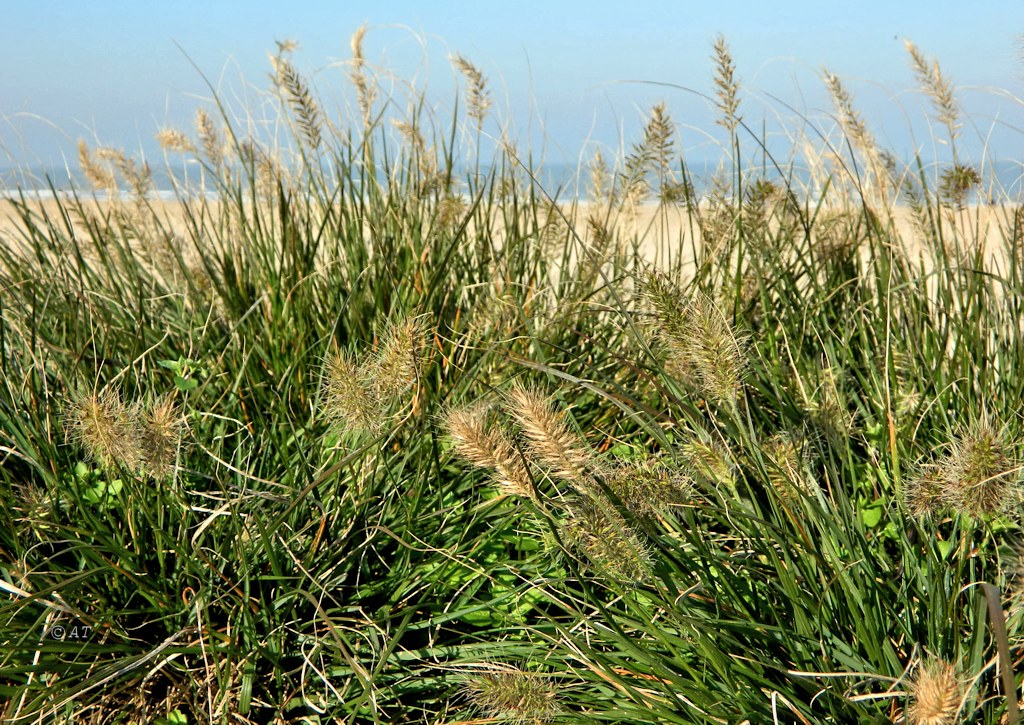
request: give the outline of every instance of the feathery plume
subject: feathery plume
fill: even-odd
[[[557,698],[557,691],[551,681],[539,674],[508,665],[487,664],[486,668],[467,676],[462,688],[469,700],[484,712],[486,717],[519,725],[542,725],[550,722],[562,711]]]
[[[322,142],[322,122],[320,109],[306,83],[295,67],[284,55],[280,54],[270,57],[274,72],[274,84],[283,94],[295,117],[302,139],[312,151],[318,150]]]
[[[84,448],[89,457],[106,469],[122,468],[134,470],[138,467],[143,457],[137,433],[138,425],[135,411],[124,403],[118,392],[112,389],[106,389],[96,393],[77,394],[73,396],[67,411],[67,435]]]
[[[195,154],[197,150],[195,146],[185,133],[175,128],[164,128],[159,131],[155,137],[163,150],[175,153]]]
[[[960,109],[954,95],[952,85],[942,73],[937,61],[930,62],[910,40],[905,40],[905,47],[911,58],[911,65],[925,93],[931,97],[937,119],[946,126],[951,140],[955,140],[959,132]]]
[[[504,493],[511,495],[533,497],[534,493],[529,474],[520,454],[515,450],[511,442],[501,428],[488,425],[489,407],[481,402],[467,407],[451,409],[445,414],[445,429],[454,442],[458,453],[473,465],[490,470],[494,481]]]
[[[655,172],[663,185],[672,181],[670,171],[670,166],[674,150],[674,129],[664,103],[658,103],[652,109],[650,117],[645,125],[643,139],[640,143],[634,144],[625,161],[618,198],[635,210],[636,206],[645,200],[651,192],[648,173]]]
[[[196,129],[202,148],[207,160],[214,169],[221,167],[223,161],[223,143],[219,132],[210,116],[203,108],[196,110],[195,123]]]
[[[599,148],[595,153],[589,165],[589,181],[587,191],[588,198],[593,204],[598,204],[608,199],[611,193],[611,175],[607,164]]]
[[[735,68],[731,54],[723,36],[718,36],[714,43],[714,50],[715,76],[714,81],[717,99],[716,105],[721,115],[715,122],[727,129],[733,135],[743,118],[738,113],[740,102],[738,95],[739,89],[739,84],[735,77]]]
[[[797,437],[788,433],[779,433],[770,437],[763,445],[763,451],[768,459],[767,474],[769,482],[784,502],[796,499],[798,493],[810,494],[812,485],[805,471],[805,458],[801,448],[802,441]]]
[[[467,115],[476,120],[478,128],[481,127],[491,103],[490,97],[486,85],[486,81],[481,71],[467,59],[461,55],[450,56],[450,61],[454,66],[464,77],[468,85],[467,108]]]
[[[116,180],[113,173],[108,169],[101,165],[93,158],[85,141],[80,138],[78,145],[79,164],[82,171],[92,188],[97,190],[110,191],[116,190]]]
[[[568,428],[561,415],[555,411],[549,399],[534,389],[516,385],[506,395],[509,411],[520,426],[528,441],[530,452],[557,476],[585,490],[590,490],[589,472],[594,468],[593,456],[582,440]]]
[[[880,202],[888,199],[888,190],[894,187],[896,182],[896,163],[892,155],[882,151],[860,115],[854,107],[851,97],[839,78],[826,70],[824,74],[825,83],[833,102],[840,127],[846,139],[859,151],[866,161]]]
[[[910,704],[907,710],[906,721],[908,725],[951,725],[956,721],[963,692],[963,686],[953,666],[939,659],[934,659],[919,666],[909,688]]]
[[[375,99],[374,87],[369,83],[365,73],[365,61],[362,48],[364,38],[368,27],[364,24],[358,28],[351,37],[350,42],[353,57],[350,77],[357,91],[357,96],[365,127],[369,127],[371,120],[372,106]]]

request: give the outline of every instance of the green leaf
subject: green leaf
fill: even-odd
[[[884,511],[884,505],[881,500],[877,500],[872,503],[860,511],[862,521],[866,528],[874,528],[881,522]]]
[[[179,710],[173,710],[165,717],[160,717],[155,719],[154,722],[157,725],[188,725],[188,718]]]
[[[195,389],[198,385],[198,381],[177,375],[174,381],[178,390],[184,393]]]

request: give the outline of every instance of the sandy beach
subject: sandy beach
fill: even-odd
[[[549,212],[548,223],[553,236],[564,235],[566,219],[573,220],[576,234],[587,244],[593,243],[599,234],[610,233],[624,244],[636,239],[641,257],[660,267],[682,255],[685,263],[692,260],[694,250],[703,242],[696,217],[684,207],[645,203],[635,208],[610,214],[607,207],[583,203],[573,206],[561,205],[561,214]],[[958,239],[962,248],[973,249],[983,243],[987,262],[1005,268],[1006,239],[1014,231],[1014,215],[1018,207],[1005,204],[971,206],[943,215],[943,230],[947,240]],[[914,258],[928,246],[917,226],[912,211],[905,206],[894,208],[892,216],[893,227],[904,247]],[[0,243],[6,246],[23,244],[27,237],[21,211],[9,198],[0,201]],[[152,201],[150,207],[162,227],[187,238],[182,201]],[[816,233],[822,234],[822,243],[831,243],[852,235],[849,225],[842,216],[822,211],[815,223]],[[85,229],[81,219],[64,219],[59,201],[48,199],[28,202],[31,213],[41,220],[48,219],[62,228],[70,222],[79,232]],[[107,202],[88,202],[87,207],[103,213],[108,207]],[[769,228],[777,225],[777,221],[768,221]]]

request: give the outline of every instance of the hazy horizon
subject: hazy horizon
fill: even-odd
[[[408,1],[388,5],[307,3],[300,12],[269,2],[212,5],[186,1],[167,8],[114,1],[98,7],[62,4],[59,20],[41,6],[12,6],[0,36],[8,52],[5,87],[0,108],[0,166],[57,168],[75,164],[78,138],[159,159],[155,133],[166,126],[189,128],[196,107],[214,108],[204,75],[232,112],[268,116],[269,55],[278,40],[296,40],[295,65],[305,74],[335,120],[351,113],[347,73],[350,35],[365,22],[364,54],[386,89],[393,82],[398,98],[405,83],[414,83],[441,117],[450,110],[459,80],[446,61],[450,54],[464,54],[484,72],[494,99],[493,113],[484,126],[484,137],[498,138],[504,131],[552,163],[574,164],[597,148],[614,151],[636,140],[650,106],[663,100],[680,131],[682,150],[692,158],[710,157],[723,136],[705,95],[713,95],[711,51],[714,38],[723,34],[734,57],[743,94],[741,112],[753,132],[781,140],[806,120],[827,127],[833,107],[820,79],[823,67],[840,76],[881,145],[901,157],[942,158],[944,150],[908,61],[903,40],[912,40],[953,82],[966,117],[959,145],[966,158],[1011,159],[1020,155],[1024,86],[1020,39],[1024,23],[1024,6],[1004,1],[985,4],[986,12],[948,2],[891,6],[872,1],[835,7],[801,1],[780,6],[725,7],[649,2],[634,7],[627,16],[612,3],[496,7],[454,5],[426,8]]]

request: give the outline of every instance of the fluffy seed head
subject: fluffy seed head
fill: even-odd
[[[587,473],[593,467],[593,457],[586,445],[565,423],[562,417],[555,411],[548,398],[536,390],[517,385],[507,393],[508,408],[528,440],[530,452],[557,476],[579,487],[587,488],[589,480]]]
[[[985,416],[970,425],[952,444],[950,452],[941,465],[943,480],[943,500],[953,508],[969,515],[999,514],[1017,502],[1018,495],[1017,485],[1018,476],[1016,464],[1012,449],[1006,440],[1005,431],[996,427]]]
[[[743,119],[738,113],[740,101],[738,96],[739,83],[735,76],[735,66],[725,38],[719,35],[714,42],[715,81],[717,100],[716,104],[721,116],[716,122],[733,134]]]
[[[211,117],[204,109],[200,108],[196,111],[195,124],[197,133],[205,155],[210,164],[215,168],[220,167],[223,161],[223,143],[220,134]]]
[[[564,540],[568,546],[581,554],[592,567],[623,584],[633,584],[647,580],[651,574],[652,564],[651,553],[638,532],[605,500],[587,496],[571,505],[564,530]]]
[[[477,122],[478,127],[482,125],[491,104],[490,96],[486,85],[486,81],[482,73],[472,62],[460,55],[450,57],[450,63],[464,76],[468,86],[467,107],[467,114]]]
[[[116,391],[107,389],[96,393],[87,393],[74,396],[67,412],[68,435],[82,446],[90,457],[104,468],[121,468],[136,469],[143,458],[137,433],[138,426],[135,412],[124,403]]]
[[[425,346],[425,331],[422,318],[412,318],[397,324],[389,324],[384,334],[380,349],[372,364],[372,381],[377,395],[383,399],[396,398],[416,382]]]
[[[798,437],[788,433],[779,433],[769,438],[763,445],[763,451],[767,458],[767,475],[770,483],[783,500],[791,500],[796,498],[798,493],[810,494],[812,484],[805,471],[805,461],[802,449],[802,442]]]
[[[909,478],[905,484],[904,497],[908,511],[916,518],[925,518],[935,513],[942,508],[943,474],[937,466],[926,464],[921,466],[917,473]]]
[[[343,428],[351,430],[376,430],[381,422],[377,403],[367,386],[362,372],[354,359],[344,351],[338,351],[329,358],[325,366],[321,410],[329,420]]]
[[[487,717],[519,725],[530,725],[548,723],[561,711],[557,698],[557,692],[552,682],[542,675],[506,665],[494,664],[467,677],[463,689],[469,700],[483,711]]]
[[[445,426],[449,435],[455,443],[457,452],[472,464],[492,471],[493,480],[506,494],[532,497],[534,493],[527,470],[520,456],[502,430],[488,425],[488,408],[485,404],[479,403],[466,407],[449,410],[445,417]]]
[[[931,97],[937,119],[947,127],[951,139],[955,139],[959,131],[960,125],[959,120],[960,112],[959,105],[955,98],[952,85],[942,73],[937,61],[929,61],[911,41],[905,40],[905,47],[911,58],[911,65],[924,92]]]
[[[163,150],[176,153],[194,154],[197,151],[195,146],[185,133],[175,128],[165,128],[156,133],[156,139]]]
[[[730,456],[728,449],[720,443],[714,442],[707,442],[695,439],[682,445],[682,452],[689,458],[690,468],[697,477],[714,486],[724,485],[730,489],[735,489],[736,485],[735,465]]]
[[[141,420],[141,438],[140,442],[144,465],[148,473],[157,480],[164,480],[170,478],[173,472],[178,445],[180,441],[184,422],[180,410],[169,397],[163,397],[148,408],[142,410],[139,416]]]
[[[963,687],[953,666],[938,659],[927,662],[919,667],[909,689],[910,705],[907,711],[906,722],[910,725],[951,725],[955,722],[963,692]]]
[[[635,516],[643,518],[650,518],[660,513],[669,506],[681,504],[688,500],[692,491],[693,481],[687,474],[654,459],[649,459],[635,462],[625,463],[611,470],[604,478],[605,483],[621,502],[623,506]]]
[[[735,405],[741,391],[747,364],[744,342],[711,298],[697,290],[688,301],[662,274],[648,274],[642,282],[642,289],[652,306],[659,333],[668,351],[666,370],[683,381],[692,384],[707,398],[728,405]]]
[[[99,190],[116,190],[116,180],[114,174],[107,168],[96,160],[91,153],[85,141],[80,139],[78,144],[79,164],[82,171],[92,188]]]

